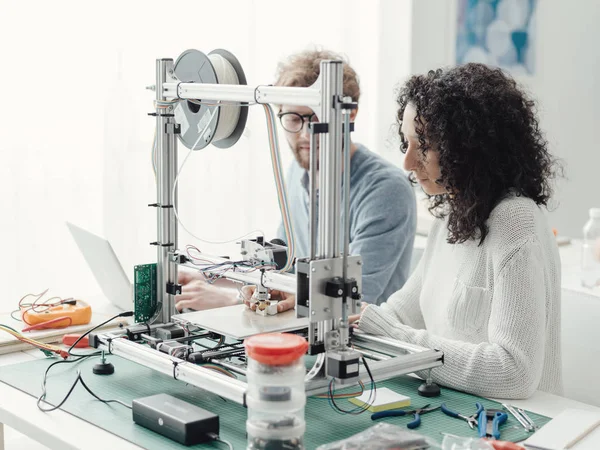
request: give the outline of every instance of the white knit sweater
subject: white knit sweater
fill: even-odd
[[[413,274],[404,286],[379,307],[370,304],[360,318],[360,329],[373,334],[389,336],[405,342],[442,350],[445,356],[444,365],[432,371],[433,379],[442,385],[484,396],[502,398],[526,398],[538,389],[560,394],[562,389],[560,334],[560,261],[556,243],[544,213],[531,199],[512,196],[497,204],[488,219],[489,233],[481,246],[475,241],[458,244],[447,244],[447,220],[436,220],[429,236],[427,246],[421,261]]]

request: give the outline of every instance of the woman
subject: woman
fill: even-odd
[[[518,87],[515,81],[501,71],[477,63],[413,77],[400,90],[398,118],[405,168],[430,198],[430,211],[438,218],[432,228],[422,260],[406,285],[380,306],[365,306],[358,327],[366,332],[444,351],[445,365],[433,371],[433,379],[442,385],[484,396],[506,398],[526,398],[539,389],[555,393],[562,392],[560,337],[560,261],[554,237],[543,210],[551,195],[550,183],[557,165],[549,154],[534,111],[534,104]]]

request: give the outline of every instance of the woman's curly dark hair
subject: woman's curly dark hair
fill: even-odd
[[[478,239],[481,245],[488,232],[486,222],[493,208],[510,193],[531,198],[537,205],[546,205],[552,193],[551,181],[556,173],[557,162],[548,152],[548,144],[539,126],[534,102],[519,87],[515,81],[501,70],[480,64],[471,63],[446,70],[431,71],[426,75],[412,76],[399,91],[397,117],[400,128],[407,103],[414,104],[416,111],[415,126],[423,158],[428,150],[439,151],[441,179],[436,181],[446,188],[447,194],[431,196],[430,211],[438,218],[448,216],[449,243],[461,243],[471,239]],[[406,152],[405,140],[401,133],[402,151]]]

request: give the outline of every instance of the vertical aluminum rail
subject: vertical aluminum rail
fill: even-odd
[[[322,114],[321,121],[328,124],[328,132],[320,139],[319,160],[319,198],[318,219],[319,241],[317,257],[324,259],[339,257],[340,253],[340,240],[339,236],[340,222],[341,182],[341,166],[342,122],[340,102],[343,91],[343,63],[339,61],[322,61],[321,65],[322,87]]]
[[[177,264],[169,258],[169,253],[177,248],[177,224],[171,198],[177,171],[177,145],[176,136],[172,129],[167,130],[169,124],[172,128],[175,124],[171,108],[160,108],[158,102],[166,100],[164,96],[163,85],[167,78],[167,72],[172,69],[173,59],[157,59],[156,64],[156,140],[157,166],[157,277],[157,303],[162,309],[155,314],[155,321],[168,322],[175,311],[174,295],[168,293],[166,289],[167,285],[177,283]],[[177,202],[177,191],[172,201]]]
[[[343,163],[343,185],[344,193],[343,197],[344,201],[344,210],[343,254],[343,270],[342,277],[345,283],[347,280],[350,232],[350,222],[349,218],[350,202],[350,164],[351,160],[350,121],[351,110],[347,109],[343,111],[344,138],[343,149],[344,162]],[[341,341],[345,343],[349,338],[349,331],[347,327],[348,323],[348,299],[346,293],[343,298],[342,311],[342,325],[340,328]],[[350,103],[352,99],[344,98],[344,102]]]
[[[317,135],[311,128],[310,147],[309,188],[310,208],[309,214],[310,232],[310,261],[315,260],[317,249],[317,228],[318,224],[317,217],[317,180],[318,172],[317,168],[318,164],[318,152],[317,143],[320,141],[317,139]]]
[[[328,130],[320,139],[318,177],[319,182],[318,211],[318,244],[317,259],[331,259],[340,256],[340,240],[339,235],[340,221],[341,188],[342,162],[341,158],[342,134],[342,121],[340,105],[343,92],[343,63],[339,61],[321,61],[320,71],[322,86],[321,116],[320,121],[328,124]],[[326,333],[330,331],[333,325],[331,320],[319,322],[317,326],[317,339],[324,342]]]

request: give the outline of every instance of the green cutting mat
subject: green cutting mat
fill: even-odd
[[[245,431],[246,411],[242,406],[176,380],[133,362],[112,355],[108,358],[115,366],[115,374],[108,376],[93,375],[92,368],[99,358],[93,358],[72,364],[61,364],[53,367],[48,378],[48,401],[54,404],[65,396],[76,375],[76,371],[80,370],[86,383],[96,394],[105,399],[117,399],[130,403],[133,399],[160,393],[167,393],[195,404],[220,415],[221,437],[231,443],[235,449],[245,449],[246,441]],[[106,405],[94,399],[79,385],[62,408],[68,412],[140,446],[150,449],[225,448],[222,444],[209,444],[185,447],[134,424],[131,418],[131,411],[118,404]],[[322,444],[347,438],[373,425],[368,412],[357,416],[339,414],[332,409],[326,399],[308,398],[306,409],[307,431],[305,437],[306,448],[311,450]],[[378,387],[386,387],[412,398],[413,407],[421,407],[428,402],[434,407],[444,402],[452,409],[467,415],[475,413],[475,401],[481,402],[485,408],[502,408],[498,403],[463,393],[443,388],[441,397],[433,399],[425,399],[416,395],[420,380],[405,377],[400,377],[394,380],[378,383]],[[32,361],[3,367],[0,371],[0,380],[14,387],[37,397],[40,393],[40,386],[44,370],[54,359]],[[416,431],[441,443],[443,436],[441,432],[462,436],[476,437],[476,430],[471,430],[465,421],[448,417],[438,410],[422,416],[422,424]],[[510,414],[507,423],[501,428],[503,440],[517,441],[529,436]],[[412,420],[412,416],[385,418],[387,422],[402,426]],[[548,422],[549,418],[531,413],[532,419],[540,426]],[[349,410],[355,406],[346,400],[337,400],[338,405]]]

